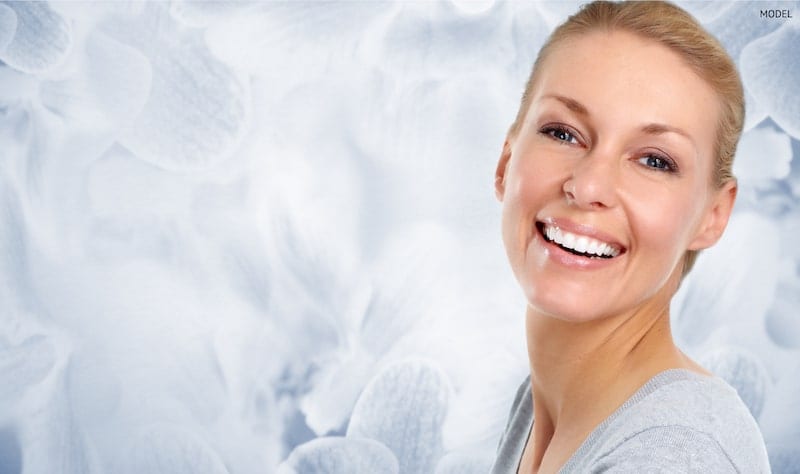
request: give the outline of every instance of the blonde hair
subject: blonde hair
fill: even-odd
[[[661,44],[680,56],[693,71],[716,91],[720,105],[715,144],[715,166],[711,185],[719,188],[734,178],[732,168],[737,144],[742,131],[745,113],[743,88],[740,77],[733,61],[718,40],[709,33],[689,14],[680,8],[665,1],[642,2],[638,1],[624,2],[595,1],[584,6],[554,30],[539,52],[526,86],[516,118],[509,131],[510,136],[516,135],[528,110],[537,74],[547,57],[558,44],[568,39],[597,31],[624,31]],[[687,251],[684,257],[683,277],[689,272],[695,262],[698,251]]]

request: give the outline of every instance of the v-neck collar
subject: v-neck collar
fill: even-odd
[[[559,470],[558,474],[570,472],[566,470],[575,465],[594,444],[596,439],[601,437],[611,423],[623,413],[655,391],[674,382],[704,378],[712,379],[717,377],[704,375],[687,369],[679,368],[663,370],[652,377],[610,415],[593,429],[579,447]],[[534,418],[532,410],[530,425],[516,469],[516,474],[525,474],[520,472],[521,462],[532,433]]]

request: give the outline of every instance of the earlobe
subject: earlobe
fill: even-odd
[[[511,147],[507,138],[504,143],[501,155],[496,169],[495,178],[495,193],[498,201],[502,202],[504,198],[506,175],[511,156]]]
[[[738,189],[735,179],[725,184],[722,188],[717,191],[711,206],[707,211],[702,224],[697,234],[689,247],[689,250],[701,250],[713,246],[721,237],[726,227],[735,202]]]

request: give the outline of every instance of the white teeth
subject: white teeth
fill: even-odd
[[[559,228],[559,233],[563,240],[561,242],[557,241],[556,242],[566,247],[571,249],[575,249],[575,245],[577,238],[577,236],[573,234],[562,231]]]
[[[545,224],[544,233],[548,240],[552,241],[563,247],[573,250],[579,253],[585,253],[600,256],[615,257],[620,254],[620,250],[612,245],[586,236],[580,236],[564,231],[557,227]]]
[[[579,252],[582,253],[586,253],[588,249],[589,245],[589,240],[587,237],[581,236],[576,239],[575,245],[574,249]]]

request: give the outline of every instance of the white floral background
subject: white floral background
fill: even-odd
[[[469,2],[173,2],[0,2],[0,473],[486,473],[515,390],[527,371],[523,332],[524,300],[508,270],[499,235],[499,209],[492,186],[495,162],[534,56],[551,28],[576,9],[575,3]],[[704,254],[674,301],[674,334],[684,348],[735,386],[761,425],[775,473],[800,473],[800,81],[800,20],[759,18],[759,9],[780,8],[800,17],[798,2],[683,4],[723,41],[740,66],[748,94],[748,117],[736,164],[742,190],[728,232],[720,245]]]

